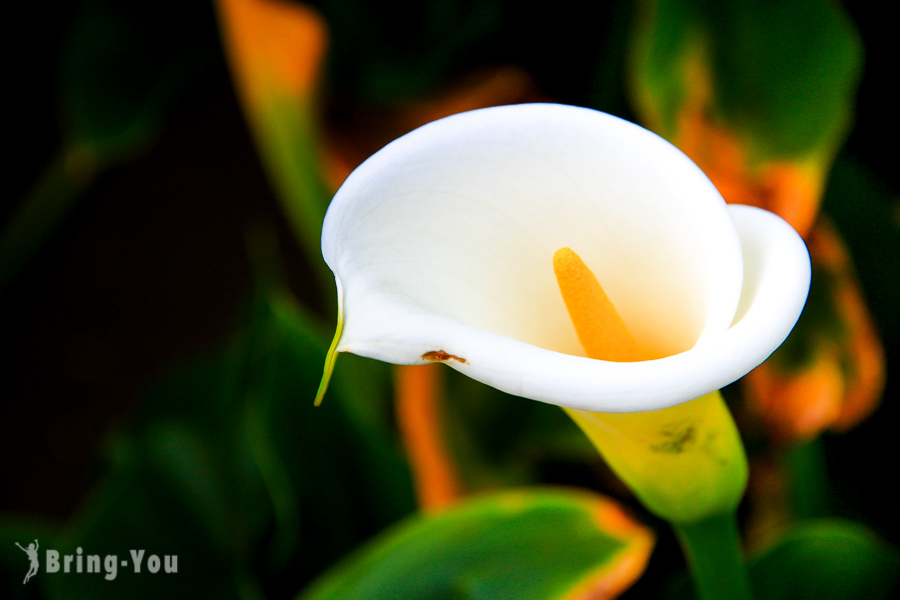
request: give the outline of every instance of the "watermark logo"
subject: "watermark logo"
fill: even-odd
[[[146,572],[155,574],[161,571],[168,574],[178,573],[178,555],[165,555],[161,558],[154,554],[147,556],[145,561],[145,550],[129,550],[130,562],[126,559],[119,560],[118,555],[110,554],[102,557],[97,554],[85,554],[82,548],[78,547],[75,554],[61,555],[59,551],[52,549],[45,550],[44,573],[73,573],[102,574],[106,580],[111,581],[117,577],[120,567],[126,569],[130,566],[135,574]],[[37,538],[25,548],[17,542],[14,543],[27,554],[30,564],[23,582],[25,585],[40,569],[39,544]]]
[[[16,541],[16,545],[26,553],[30,562],[30,567],[24,579],[23,584],[27,583],[29,579],[37,573],[39,569],[39,559],[38,552],[39,544],[36,538],[33,543],[29,543],[27,547],[23,547]]]

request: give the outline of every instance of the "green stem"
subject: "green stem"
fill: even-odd
[[[95,157],[88,147],[69,144],[59,151],[47,167],[39,180],[24,199],[0,234],[0,292],[7,286],[47,239],[52,235],[74,206],[96,174],[97,168]]]
[[[702,520],[690,523],[672,523],[688,561],[700,600],[753,600],[740,545],[740,537],[734,511],[723,514],[715,515]]]

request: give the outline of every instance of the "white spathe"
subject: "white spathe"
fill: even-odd
[[[389,144],[354,171],[338,191],[325,217],[322,244],[324,258],[336,276],[343,327],[335,349],[398,364],[425,364],[425,354],[438,352],[453,369],[509,393],[568,407],[604,412],[632,412],[663,408],[701,397],[739,378],[766,359],[783,341],[802,311],[810,282],[809,254],[799,235],[779,217],[755,208],[727,205],[700,169],[671,144],[639,126],[594,110],[554,104],[530,104],[484,109],[455,115],[426,125]],[[567,246],[576,251],[595,274],[638,342],[654,359],[630,364],[585,358],[552,271],[554,251]]]

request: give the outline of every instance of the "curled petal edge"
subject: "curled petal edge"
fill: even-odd
[[[508,393],[555,405],[597,412],[639,412],[671,407],[703,396],[732,383],[763,362],[784,341],[798,319],[807,298],[811,271],[808,250],[796,230],[775,214],[750,206],[728,206],[740,237],[745,269],[740,307],[732,326],[720,335],[708,337],[687,351],[660,359],[628,363],[609,362],[565,354],[534,346],[437,314],[430,313],[413,304],[376,303],[381,321],[403,323],[392,337],[370,340],[343,339],[340,329],[329,353],[326,379],[330,374],[334,352],[346,352],[391,363],[412,365],[440,361],[474,379]],[[343,289],[338,278],[339,296]]]

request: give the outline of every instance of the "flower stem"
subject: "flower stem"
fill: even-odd
[[[688,561],[699,600],[752,600],[753,598],[740,546],[740,537],[734,512],[730,511],[690,523],[672,523]]]
[[[444,441],[440,415],[442,404],[440,365],[431,364],[412,366],[397,365],[395,371],[396,409],[400,432],[410,463],[421,510],[438,511],[452,504],[462,495],[460,482]]]

